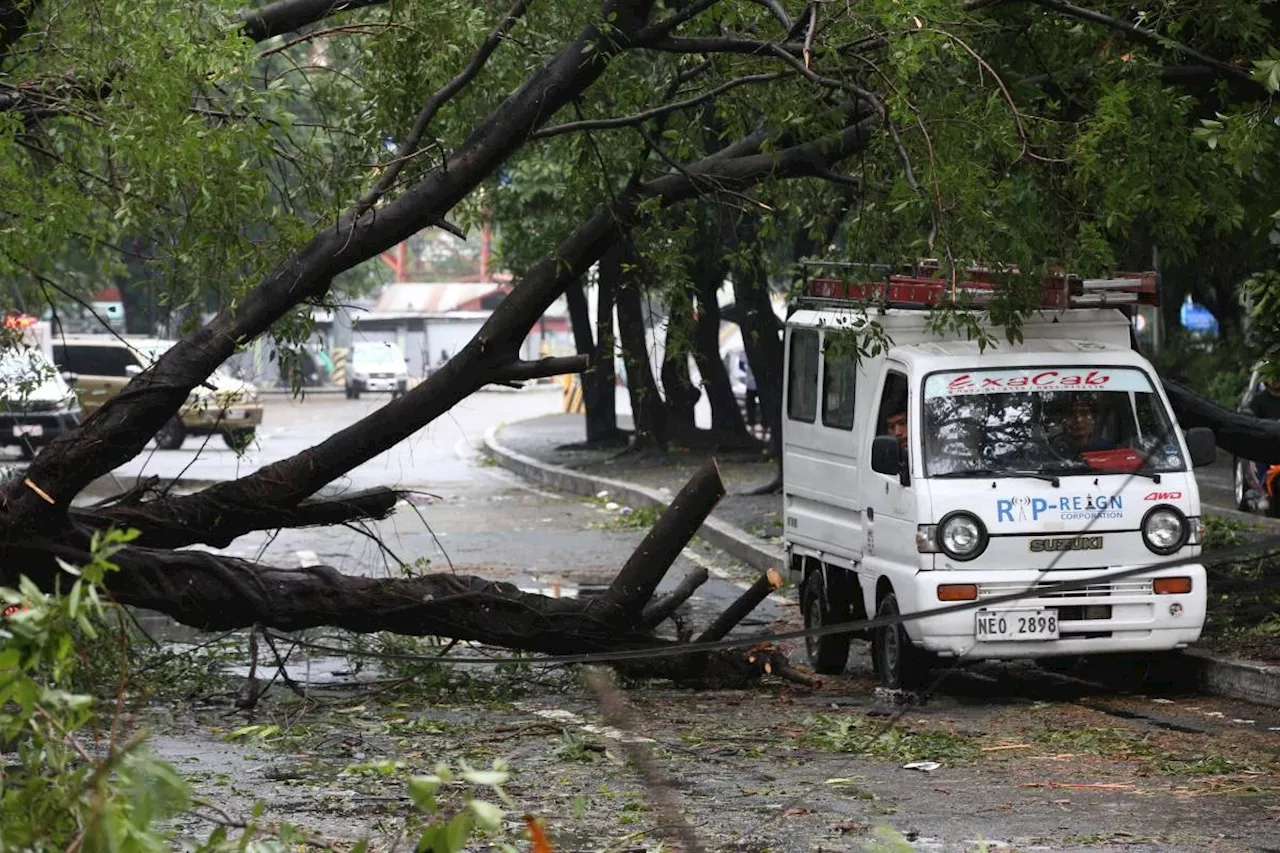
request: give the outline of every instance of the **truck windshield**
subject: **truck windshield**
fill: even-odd
[[[1119,367],[1041,367],[941,372],[927,376],[924,387],[923,459],[928,477],[987,477],[1004,475],[1141,472],[1150,473],[1187,470],[1169,415],[1146,374],[1139,369]]]

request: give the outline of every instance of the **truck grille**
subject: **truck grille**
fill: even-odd
[[[1153,595],[1152,581],[1148,579],[1125,579],[1113,582],[1100,582],[1081,588],[1062,591],[1048,591],[1038,593],[1035,597],[1057,599],[1073,599],[1095,597],[1139,595],[1139,596]],[[1055,582],[1044,581],[1029,585],[1025,583],[999,581],[978,584],[978,600],[1026,591],[1050,590]]]

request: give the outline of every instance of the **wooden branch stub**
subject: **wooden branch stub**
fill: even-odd
[[[783,580],[781,574],[771,567],[757,579],[755,583],[717,617],[715,621],[697,638],[697,642],[714,642],[722,639],[769,595],[781,587]]]
[[[716,461],[712,458],[687,482],[629,558],[610,586],[609,590],[594,603],[605,609],[616,608],[632,620],[641,619],[641,609],[649,601],[662,578],[725,492]]]
[[[672,591],[650,602],[643,610],[640,621],[642,627],[653,628],[672,615],[709,577],[708,569],[699,567],[684,577],[678,586]]]

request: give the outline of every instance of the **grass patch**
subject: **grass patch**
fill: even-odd
[[[886,728],[881,721],[853,715],[838,716],[820,715],[807,719],[802,742],[820,749],[903,762],[929,760],[952,764],[973,762],[980,754],[979,748],[968,738],[946,730],[922,730],[906,728],[901,724]]]
[[[1201,643],[1221,652],[1268,661],[1280,661],[1280,576],[1274,568],[1280,553],[1269,552],[1241,560],[1212,562],[1212,552],[1208,552],[1206,561],[1209,577],[1208,612]]]

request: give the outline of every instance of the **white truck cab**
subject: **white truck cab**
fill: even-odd
[[[1129,319],[1116,305],[1155,298],[1153,274],[1087,282],[1061,275],[1045,284],[1045,309],[1024,323],[1021,343],[987,345],[937,333],[926,308],[954,292],[951,283],[916,273],[862,283],[817,278],[785,327],[786,382],[783,424],[784,538],[792,581],[799,583],[806,627],[813,628],[876,615],[919,612],[968,601],[973,607],[871,631],[873,660],[886,687],[920,687],[935,660],[1038,658],[1181,649],[1198,639],[1205,619],[1206,583],[1200,556],[1201,506],[1192,467],[1214,460],[1214,435],[1206,429],[1179,430],[1153,366],[1130,346]],[[850,634],[809,638],[810,663],[820,672],[840,672],[847,661]],[[876,322],[889,340],[879,352],[853,357],[847,336],[864,332]],[[977,298],[994,290],[979,270],[962,287]],[[1082,578],[1097,579],[1084,588],[1035,594],[1035,589]],[[982,599],[1030,591],[1022,600],[982,606]],[[1143,567],[1149,570],[1110,581],[1107,576]]]

